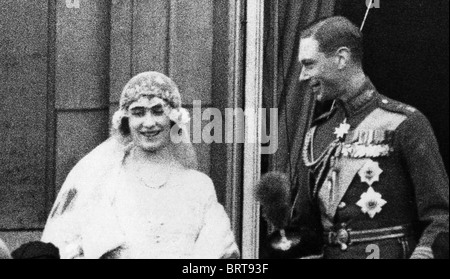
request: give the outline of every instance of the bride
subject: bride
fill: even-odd
[[[52,243],[58,247],[62,258],[239,258],[239,252],[232,233],[229,220],[222,206],[217,200],[213,183],[208,176],[195,170],[197,164],[193,146],[182,138],[188,136],[186,126],[189,121],[189,113],[181,107],[181,96],[174,82],[163,74],[155,72],[144,72],[132,78],[124,88],[120,101],[120,109],[114,114],[111,137],[92,151],[78,163],[69,174],[57,198],[49,217],[42,236],[42,241]]]

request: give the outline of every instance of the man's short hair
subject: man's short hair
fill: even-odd
[[[340,16],[335,16],[333,17],[324,18],[310,24],[301,34],[301,39],[312,38],[318,41],[319,45],[319,50],[327,55],[333,54],[341,47],[346,47],[350,49],[352,55],[352,59],[356,62],[361,63],[363,56],[363,37],[358,27],[354,25],[351,21],[344,17]]]

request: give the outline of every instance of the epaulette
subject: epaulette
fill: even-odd
[[[418,110],[415,108],[411,106],[395,100],[389,98],[383,95],[380,95],[378,102],[379,107],[386,110],[390,112],[402,114],[408,117],[417,112]]]

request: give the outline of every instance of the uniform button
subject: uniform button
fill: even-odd
[[[382,103],[387,104],[388,104],[389,101],[387,99],[384,99],[383,98]]]
[[[340,204],[339,202],[338,208],[341,209],[345,208],[347,206],[345,202],[341,202]]]

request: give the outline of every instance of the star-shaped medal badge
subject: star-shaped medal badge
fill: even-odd
[[[361,182],[366,182],[370,187],[375,182],[379,182],[380,174],[384,171],[379,167],[379,163],[372,160],[371,160],[365,164],[359,171],[358,173],[361,179]]]
[[[335,128],[335,130],[334,134],[336,134],[337,139],[343,139],[346,134],[348,134],[349,131],[351,126],[347,123],[346,124],[346,119],[344,119],[343,124],[342,122],[338,128]]]
[[[382,208],[382,207],[388,202],[383,199],[381,194],[374,191],[375,190],[371,187],[370,186],[367,192],[362,194],[360,199],[356,204],[361,207],[361,209],[363,213],[367,213],[370,217],[370,218],[374,218],[376,214],[381,212]]]

